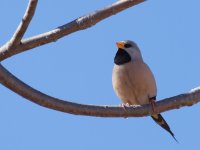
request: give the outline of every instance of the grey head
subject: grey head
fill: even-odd
[[[116,44],[118,48],[118,50],[116,54],[114,59],[114,63],[117,65],[122,65],[128,63],[132,61],[143,61],[142,56],[140,50],[135,42],[134,42],[130,40],[126,40],[122,41],[116,42]]]

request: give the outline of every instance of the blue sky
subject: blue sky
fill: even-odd
[[[74,33],[55,42],[12,57],[2,62],[5,67],[19,78],[33,87],[52,96],[84,104],[119,105],[120,101],[115,94],[112,88],[111,78],[113,63],[113,58],[116,52],[115,42],[127,39],[134,40],[139,46],[142,52],[144,60],[148,63],[155,75],[158,88],[158,99],[169,97],[188,91],[193,88],[199,86],[200,82],[199,78],[200,74],[199,66],[200,44],[199,46],[200,32],[199,27],[200,1],[196,0],[189,1],[183,0],[170,0],[166,1],[154,0],[149,1],[131,8],[109,18],[88,29]],[[46,149],[50,150],[59,149],[77,149],[88,150],[93,149],[97,150],[108,149],[160,149],[164,150],[173,149],[186,149],[199,147],[199,132],[200,121],[197,119],[200,112],[200,104],[194,106],[166,112],[163,115],[169,124],[180,144],[177,144],[169,134],[153,122],[150,117],[122,119],[124,118],[101,118],[82,116],[77,116],[63,113],[41,107],[30,102],[17,95],[4,87],[0,85],[0,97],[1,101],[0,112],[1,121],[0,130],[0,149],[9,150],[25,150]],[[36,13],[29,27],[25,37],[29,37],[41,33],[48,31],[56,27],[66,23],[78,17],[115,2],[114,0],[94,1],[90,0],[86,1],[68,1],[62,0],[49,2],[50,1],[39,1]],[[15,1],[1,0],[0,13],[1,23],[0,36],[0,45],[4,44],[11,37],[22,17],[26,8],[28,1]]]

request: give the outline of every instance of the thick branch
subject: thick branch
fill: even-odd
[[[27,85],[18,79],[4,68],[1,64],[0,66],[0,82],[5,86],[14,92],[27,99],[37,104],[47,108],[53,109],[59,111],[77,115],[86,115],[90,116],[107,117],[138,117],[147,116],[153,114],[152,110],[150,105],[143,105],[140,107],[129,107],[125,110],[122,108],[115,106],[104,106],[86,105],[74,103],[62,100],[49,96],[38,91]],[[165,99],[156,103],[156,112],[154,113],[159,113],[170,110],[179,108],[185,106],[190,106],[196,103],[200,102],[200,89],[196,89],[189,93],[182,94],[180,95]]]
[[[71,22],[56,28],[50,31],[33,37],[26,39],[22,40],[20,45],[14,46],[11,48],[6,47],[8,46],[2,46],[0,49],[0,61],[19,53],[48,43],[53,42],[65,36],[74,32],[88,28],[94,25],[104,19],[109,17],[130,7],[145,1],[146,0],[122,0],[115,3],[100,10],[96,11],[93,12],[89,14],[78,18]]]
[[[41,106],[59,111],[79,115],[83,115],[103,117],[138,117],[151,115],[155,113],[159,113],[170,110],[178,108],[185,106],[190,106],[200,101],[200,88],[196,89],[191,92],[165,99],[156,103],[156,112],[152,112],[150,105],[143,105],[139,107],[129,107],[125,110],[119,107],[115,106],[104,106],[86,105],[74,103],[66,101],[51,97],[36,90],[22,82],[9,72],[0,64],[0,83],[21,96]],[[112,15],[117,13],[127,8],[142,2],[145,0],[123,0],[117,2],[110,6],[106,7],[101,10],[96,11],[88,15],[79,18],[69,23],[59,27],[51,31],[20,41],[27,28],[30,21],[33,16],[36,7],[37,1],[35,0],[30,1],[29,6],[26,12],[24,17],[26,21],[22,22],[11,40],[11,46],[4,45],[4,46],[0,48],[0,61],[5,59],[16,54],[33,48],[39,46],[52,42],[62,37],[79,30],[85,29]]]
[[[8,45],[7,49],[11,49],[12,47],[20,44],[22,38],[26,31],[33,16],[34,15],[37,4],[37,0],[30,0],[28,5],[27,8],[27,9],[22,19],[22,20],[19,25],[10,41],[9,40],[7,47]]]

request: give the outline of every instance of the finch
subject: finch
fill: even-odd
[[[143,60],[141,52],[139,48],[135,42],[128,40],[124,40],[126,41],[121,41],[116,43],[116,44],[118,48],[117,52],[114,58],[114,65],[112,77],[112,82],[114,90],[117,96],[121,99],[124,104],[135,105],[151,104],[154,111],[155,103],[157,92],[156,82],[153,74],[147,64]],[[157,114],[151,116],[154,121],[164,129],[170,133],[173,138],[177,141],[174,135],[169,126],[162,116],[160,115],[162,114]]]

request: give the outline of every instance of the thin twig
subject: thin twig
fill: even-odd
[[[33,48],[52,42],[54,42],[59,39],[65,36],[75,32],[81,30],[88,28],[103,20],[104,19],[122,11],[123,10],[140,3],[144,2],[146,0],[121,0],[111,5],[97,11],[92,12],[87,15],[80,17],[71,22],[56,28],[48,32],[26,39],[22,40],[20,45],[13,46],[12,48],[9,48],[3,45],[0,49],[0,61],[1,61],[16,54],[20,53]]]
[[[15,32],[10,41],[9,40],[7,47],[8,45],[7,49],[9,49],[20,44],[21,40],[23,37],[23,36],[25,33],[29,25],[31,20],[32,20],[32,18],[34,15],[37,4],[37,0],[30,0],[24,15],[21,22],[20,23],[17,28]]]
[[[200,102],[200,89],[193,90],[192,92],[187,93],[176,96],[159,101],[156,104],[156,112],[152,112],[151,106],[149,105],[143,105],[139,107],[133,108],[135,107],[128,107],[124,110],[123,108],[115,106],[105,106],[87,105],[79,104],[71,102],[58,99],[47,95],[42,93],[43,92],[38,91],[27,85],[18,79],[4,68],[1,64],[0,66],[0,82],[6,87],[23,97],[30,101],[47,108],[52,109],[63,112],[78,115],[86,115],[90,116],[107,117],[139,117],[151,115],[155,113],[159,113],[170,110],[179,108],[185,106],[190,106],[196,103]]]

